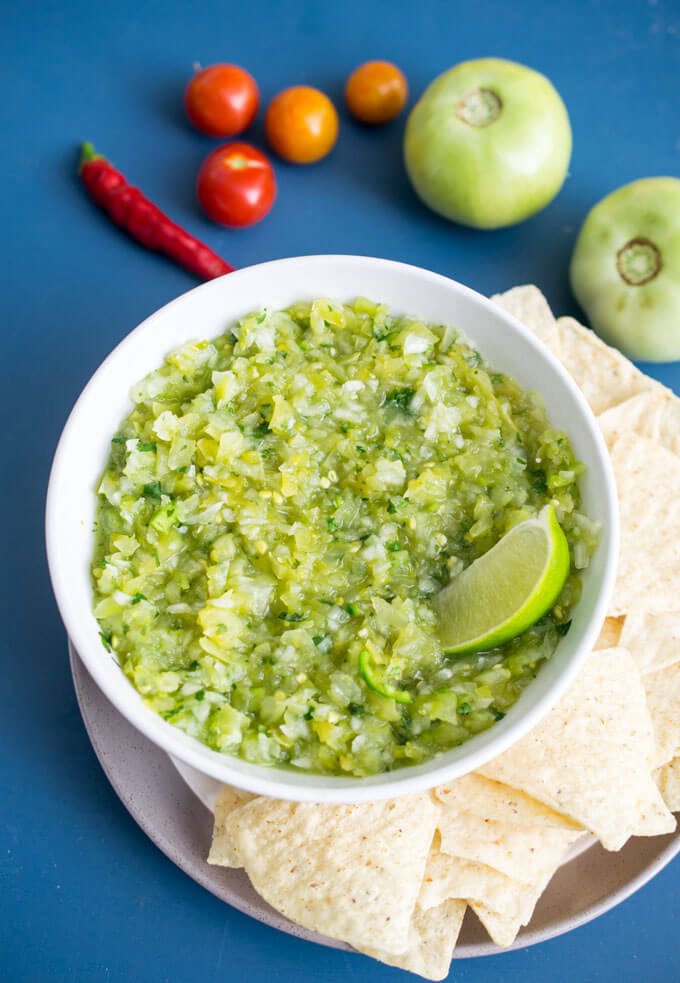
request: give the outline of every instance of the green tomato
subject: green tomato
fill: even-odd
[[[680,180],[672,177],[656,177],[635,181],[618,189],[599,202],[588,214],[578,237],[571,262],[570,277],[573,292],[589,318],[592,326],[606,341],[618,347],[632,359],[659,362],[680,360]]]
[[[406,168],[416,192],[428,206],[445,217],[468,226],[491,229],[519,223],[547,205],[561,188],[567,173],[571,151],[571,130],[567,111],[557,91],[545,76],[527,67],[507,60],[488,58],[461,63],[433,81],[412,111],[406,129],[404,148]]]

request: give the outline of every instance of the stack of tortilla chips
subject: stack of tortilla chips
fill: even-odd
[[[278,801],[225,788],[217,800],[210,864],[244,868],[263,899],[299,925],[345,942],[377,959],[436,981],[446,977],[465,912],[471,907],[497,945],[508,946],[531,917],[538,899],[578,837],[593,833],[607,850],[619,850],[631,836],[664,835],[676,827],[671,811],[680,809],[680,543],[673,534],[680,526],[680,400],[571,318],[555,319],[538,289],[519,287],[493,299],[529,327],[555,354],[577,382],[596,415],[610,451],[618,486],[622,538],[619,571],[611,609],[597,644],[576,681],[553,711],[527,736],[481,770],[426,793],[375,803],[333,806]]]

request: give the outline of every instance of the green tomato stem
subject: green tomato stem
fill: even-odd
[[[459,118],[467,124],[476,127],[485,127],[494,122],[500,115],[502,108],[502,101],[498,95],[493,89],[485,88],[478,88],[466,92],[457,103],[456,112]]]
[[[626,284],[633,286],[640,286],[653,280],[661,270],[663,265],[661,253],[656,245],[644,237],[637,237],[630,240],[617,252],[616,261],[617,271]]]

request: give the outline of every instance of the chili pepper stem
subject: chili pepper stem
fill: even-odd
[[[84,142],[81,146],[81,154],[78,169],[80,173],[85,165],[97,159],[105,159],[102,155],[96,152],[91,142]]]

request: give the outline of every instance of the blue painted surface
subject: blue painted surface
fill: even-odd
[[[100,770],[79,718],[68,669],[64,634],[52,599],[44,561],[42,510],[50,460],[65,416],[86,380],[113,345],[146,315],[196,282],[170,264],[135,247],[94,210],[75,177],[76,146],[89,138],[171,214],[237,265],[308,252],[360,252],[408,261],[455,277],[486,293],[524,282],[539,283],[559,313],[577,313],[565,279],[568,256],[583,214],[601,196],[626,181],[652,174],[680,174],[680,113],[676,99],[680,66],[680,8],[676,0],[577,0],[567,3],[436,0],[379,2],[375,0],[218,2],[22,3],[1,3],[3,47],[2,316],[4,561],[2,568],[2,712],[0,716],[0,978],[22,983],[112,981],[285,981],[407,980],[405,976],[360,957],[321,949],[275,933],[227,908],[181,873],[148,841],[117,800]],[[358,62],[384,56],[403,66],[416,98],[433,76],[459,60],[488,54],[514,58],[547,73],[561,92],[571,113],[575,142],[571,176],[548,210],[516,229],[486,234],[457,228],[424,211],[407,185],[399,155],[403,119],[381,130],[362,130],[341,111],[341,138],[332,158],[309,170],[276,164],[280,193],[275,210],[263,224],[242,232],[222,231],[200,213],[192,190],[198,166],[215,143],[192,131],[182,116],[181,95],[193,63],[231,60],[245,65],[257,76],[265,102],[283,86],[302,82],[321,86],[340,104],[344,78]],[[678,979],[677,862],[620,908],[570,935],[526,951],[453,965],[460,983],[655,981]],[[652,372],[680,391],[680,369],[675,364]],[[261,120],[247,137],[262,144]]]

